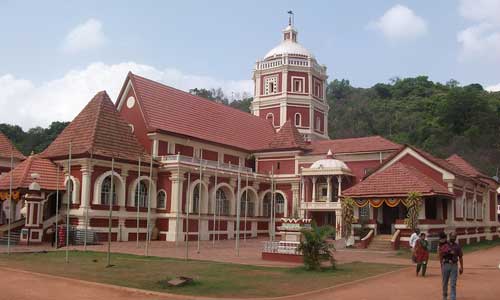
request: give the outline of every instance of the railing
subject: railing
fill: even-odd
[[[253,172],[252,168],[237,165],[228,163],[222,163],[215,161],[202,159],[181,155],[168,155],[166,156],[160,156],[160,160],[167,163],[172,162],[181,162],[195,165],[196,166],[200,166],[200,162],[203,167],[208,167],[217,168],[221,170],[226,170],[238,172],[238,171],[246,173],[251,173]]]
[[[297,255],[301,255],[301,252],[298,250],[299,242],[276,241],[275,241],[265,241],[264,244],[263,248],[263,252],[270,253],[290,254]]]
[[[255,66],[255,70],[264,70],[279,67],[284,65],[288,65],[304,67],[311,67],[317,72],[321,74],[326,74],[326,68],[318,64],[315,60],[311,60],[304,58],[292,58],[285,55],[285,56],[280,57],[270,60],[258,61]]]
[[[301,202],[300,207],[301,209],[310,210],[326,210],[340,208],[342,203],[338,202]]]

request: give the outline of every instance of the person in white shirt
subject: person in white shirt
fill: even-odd
[[[420,231],[419,229],[416,229],[414,233],[410,236],[409,243],[409,244],[412,249],[413,250],[418,239],[419,239]]]

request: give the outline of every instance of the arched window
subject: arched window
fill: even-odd
[[[282,194],[278,193],[275,193],[275,197],[276,213],[279,214],[283,214],[285,209],[285,200]]]
[[[295,126],[301,126],[301,114],[299,113],[295,113]]]
[[[216,192],[216,213],[222,215],[229,215],[229,201],[226,194],[222,188],[219,188]]]
[[[254,214],[254,204],[250,195],[247,190],[243,192],[241,197],[240,206],[241,211],[240,212],[241,216],[253,216]]]
[[[148,182],[145,180],[141,180],[137,186],[136,185],[134,204],[135,202],[135,207],[139,206],[140,207],[147,207],[149,193],[148,195]],[[139,204],[136,202],[139,201]]]
[[[105,178],[102,183],[101,188],[100,194],[101,198],[101,204],[105,205],[109,205],[110,204],[109,199],[110,201],[111,191],[111,175]],[[117,205],[118,204],[117,199],[117,194],[116,190],[117,185],[115,180],[113,185],[113,193],[112,197],[113,201],[113,205]]]
[[[263,203],[263,216],[266,217],[270,217],[272,212],[271,211],[271,193],[269,192],[264,196]]]
[[[200,191],[199,186],[200,188],[200,184],[198,183],[193,190],[192,200],[192,204],[191,205],[192,209],[191,212],[194,213],[198,213],[199,207]]]
[[[273,113],[269,113],[266,115],[266,119],[271,122],[271,125],[272,123],[274,127],[274,117]]]
[[[157,195],[157,208],[164,209],[166,208],[166,192],[164,191],[159,191]]]

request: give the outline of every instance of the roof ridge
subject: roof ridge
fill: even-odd
[[[133,77],[137,77],[139,78],[162,86],[185,94],[193,97],[205,102],[206,103],[210,103],[214,105],[222,107],[239,113],[240,114],[248,116],[257,120],[269,122],[266,120],[258,116],[256,116],[250,113],[245,112],[236,108],[208,99],[200,96],[194,95],[190,93],[174,87],[168,85],[148,78],[130,72],[130,73]]]
[[[30,155],[26,160],[26,164],[25,169],[24,169],[20,179],[19,180],[19,187],[24,182],[28,174],[27,174],[31,168],[33,161],[36,155]]]
[[[102,97],[108,94],[104,91],[100,91],[96,96],[97,97],[101,97],[99,104],[97,108],[96,117],[95,121],[93,125],[91,138],[90,149],[85,150],[90,154],[93,150],[95,145],[96,139],[96,133],[99,123],[99,121],[102,116],[101,112],[102,110],[103,105],[104,102]]]

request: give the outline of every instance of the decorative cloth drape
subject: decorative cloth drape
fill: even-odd
[[[354,202],[356,206],[360,208],[369,205],[375,208],[379,208],[381,206],[385,203],[387,206],[391,207],[395,207],[399,205],[401,202],[404,206],[408,207],[410,203],[409,204],[406,198],[400,199],[402,198],[375,198],[373,199],[355,199]]]

